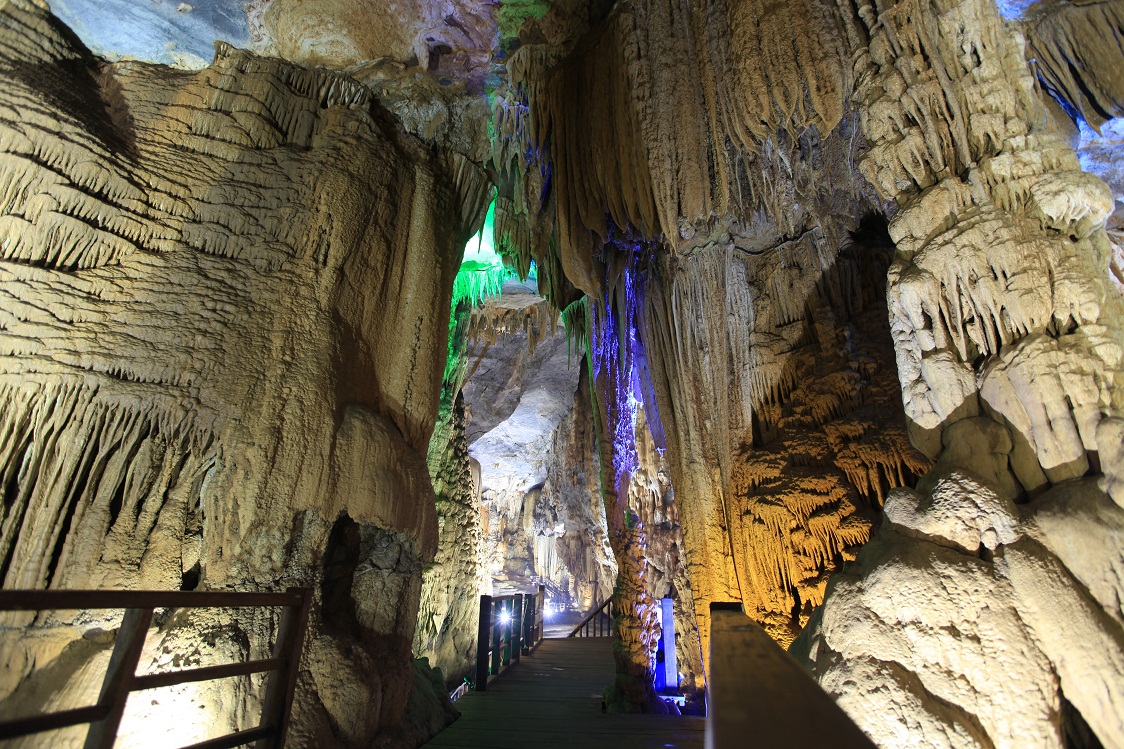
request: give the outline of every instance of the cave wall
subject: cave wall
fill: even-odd
[[[739,599],[781,642],[789,642],[822,595],[825,581],[865,540],[886,490],[914,482],[930,462],[910,446],[892,384],[893,352],[886,328],[877,321],[884,304],[868,287],[884,269],[867,264],[851,235],[865,216],[891,209],[856,171],[867,144],[845,94],[852,78],[835,6],[811,1],[769,11],[756,2],[651,7],[624,3],[566,54],[554,43],[521,46],[508,64],[515,92],[496,109],[502,133],[525,146],[496,154],[514,194],[502,235],[499,203],[496,226],[515,262],[533,256],[541,276],[550,272],[555,301],[563,304],[585,292],[593,309],[614,311],[574,325],[597,346],[598,337],[621,350],[620,372],[597,386],[608,434],[635,420],[619,402],[628,389],[645,404],[656,445],[665,450],[685,535],[685,550],[704,653],[710,601]],[[546,214],[557,229],[557,239],[545,244],[536,235]],[[806,36],[826,40],[814,49],[802,47]],[[799,41],[796,46],[775,44],[781,36]],[[623,498],[628,480],[613,478]]]
[[[888,745],[907,732],[917,741],[938,746],[1085,745],[1091,732],[1104,747],[1120,745],[1121,634],[1119,615],[1116,575],[1090,577],[1087,570],[1119,568],[1119,496],[1115,490],[1119,464],[1121,298],[1108,279],[1110,245],[1103,227],[1113,208],[1112,194],[1099,180],[1080,171],[1077,157],[1050,125],[1023,58],[1022,37],[1004,23],[989,2],[946,3],[937,19],[910,3],[863,6],[855,32],[869,43],[869,54],[856,58],[857,98],[868,115],[863,128],[873,146],[862,170],[901,207],[888,226],[898,248],[890,272],[889,301],[904,402],[916,445],[940,459],[914,492],[897,492],[886,503],[886,524],[876,543],[861,553],[858,567],[833,583],[820,621],[805,634],[801,646],[820,678],[871,736]],[[866,644],[855,648],[838,635],[841,615]],[[921,116],[907,116],[902,102],[929,101]],[[911,590],[909,608],[879,601]],[[1087,532],[1082,551],[1058,539]],[[870,701],[879,688],[887,693],[886,713]],[[848,688],[837,680],[850,670]],[[996,670],[1012,676],[995,682]],[[1096,657],[1083,647],[1096,642]]]
[[[678,672],[680,676],[679,691],[686,699],[688,712],[704,714],[705,683],[691,580],[684,552],[684,534],[665,451],[656,446],[643,409],[639,409],[632,427],[638,467],[631,474],[628,490],[628,506],[644,533],[643,559],[644,565],[642,578],[646,594],[645,599],[657,604],[663,598],[672,598]],[[664,621],[648,623],[648,631],[661,635]],[[656,658],[656,641],[644,644],[644,651]],[[658,611],[653,611],[654,618],[658,618]],[[667,684],[668,688],[674,690],[675,685]]]
[[[413,653],[441,670],[445,684],[458,684],[475,669],[478,619],[480,608],[479,591],[487,589],[480,504],[479,471],[469,454],[465,434],[465,414],[463,397],[456,391],[454,401],[441,416],[431,444],[428,459],[435,492],[438,523],[438,543],[434,561],[424,569],[418,613],[418,623],[414,634]]]
[[[605,447],[623,425],[635,421],[622,395],[641,393],[659,417],[649,420],[658,446],[666,447],[706,653],[706,608],[711,600],[738,600],[782,642],[789,642],[811,613],[810,605],[826,603],[811,625],[812,663],[827,686],[881,745],[898,746],[914,733],[935,745],[1015,745],[1022,721],[1014,695],[1030,689],[1034,706],[1024,721],[1045,746],[1091,730],[1104,743],[1119,737],[1115,572],[1094,580],[1079,569],[1118,568],[1111,496],[1119,500],[1121,299],[1109,275],[1118,250],[1104,232],[1114,195],[1098,179],[1081,171],[1050,93],[1095,123],[1119,113],[1120,3],[1042,3],[1027,23],[1004,21],[991,1],[805,2],[780,5],[750,1],[618,5],[599,25],[557,12],[549,23],[524,25],[525,43],[510,58],[511,89],[495,108],[499,131],[514,143],[494,155],[511,196],[496,235],[516,263],[534,261],[547,274],[552,297],[580,335],[612,342],[617,371],[596,384],[606,474],[620,473],[627,439]],[[1074,499],[1074,529],[1082,513],[1105,519],[1093,542],[1100,551],[1084,561],[1036,531],[1040,502],[1057,509]],[[1048,600],[1071,600],[1079,630],[1106,655],[1068,660],[1055,648],[1060,630]],[[611,534],[626,476],[610,475],[606,491]],[[876,246],[862,239],[864,215],[884,220],[884,238]],[[874,529],[884,502],[881,530],[869,553],[855,553]],[[983,599],[995,595],[997,630],[983,613]],[[982,689],[977,682],[997,672],[1018,674]],[[827,579],[854,562],[836,587]]]
[[[547,533],[540,542],[549,557],[556,560],[556,576],[545,575],[569,595],[567,603],[579,611],[588,611],[610,597],[617,577],[617,565],[609,547],[604,504],[599,481],[599,468],[587,370],[584,362],[579,361],[580,375],[573,397],[573,406],[560,423],[553,436],[546,476],[536,506],[537,526]]]
[[[103,65],[33,0],[11,0],[0,9],[3,197],[0,464],[4,501],[0,558],[6,586],[270,587],[295,582],[316,586],[320,606],[302,690],[305,741],[402,738],[410,641],[437,660],[465,658],[455,634],[472,607],[442,606],[452,580],[472,578],[453,550],[473,541],[446,522],[467,515],[466,464],[452,408],[433,444],[454,258],[482,212],[484,173],[444,145],[496,169],[496,243],[522,274],[535,262],[541,292],[589,358],[591,426],[567,418],[557,397],[542,446],[583,466],[582,478],[540,459],[482,522],[530,571],[533,547],[602,588],[608,556],[580,563],[556,529],[561,501],[594,518],[599,482],[629,636],[617,667],[634,706],[648,700],[654,583],[682,573],[662,528],[670,474],[702,653],[707,653],[708,603],[736,599],[785,644],[808,622],[796,652],[881,745],[1016,746],[1024,733],[1046,747],[1121,736],[1119,504],[1124,493],[1120,220],[1111,190],[1080,170],[1065,112],[1109,129],[1124,100],[1120,1],[1037,3],[1023,21],[1003,20],[991,0],[719,0],[604,4],[561,0],[547,12],[502,21],[503,55],[480,55],[494,20],[452,3],[364,16],[354,3],[256,3],[248,21],[261,46],[309,62],[351,68],[355,79],[219,48],[211,67],[187,74],[137,62]],[[37,635],[7,654],[11,689],[45,662],[77,676],[106,651],[95,637],[75,650],[73,621],[43,618]],[[206,625],[227,654],[267,640],[274,621],[174,619],[163,635],[173,653]],[[231,697],[205,695],[229,724],[242,721],[256,684],[248,681]],[[507,79],[493,95],[490,154],[481,109],[500,61]],[[422,578],[445,521],[446,555]],[[413,639],[419,594],[432,627]],[[435,514],[430,475],[449,488]]]
[[[96,58],[37,1],[12,0],[0,7],[0,182],[5,186],[0,211],[0,401],[0,475],[4,492],[0,554],[4,587],[275,590],[292,584],[314,587],[316,599],[296,708],[293,740],[298,744],[366,745],[371,740],[415,742],[403,718],[414,675],[409,657],[423,564],[435,555],[438,528],[425,456],[438,405],[450,292],[462,245],[484,214],[486,177],[461,156],[426,147],[403,132],[366,87],[340,74],[307,70],[219,45],[210,67],[190,74],[136,61],[109,65]],[[35,631],[6,649],[4,693],[12,707],[27,697],[17,687],[48,665],[56,681],[38,682],[35,700],[64,701],[90,684],[77,675],[109,651],[76,659],[73,642],[92,629],[116,626],[95,617],[40,616]],[[151,662],[242,657],[267,650],[277,624],[272,615],[178,615],[162,624]],[[209,707],[205,729],[219,731],[255,720],[260,678],[227,693],[189,688],[147,717],[167,730],[183,725],[174,706]]]

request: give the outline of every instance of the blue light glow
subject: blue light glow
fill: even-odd
[[[619,295],[608,294],[602,304],[592,306],[591,347],[595,378],[602,378],[610,384],[612,402],[607,404],[609,426],[613,436],[613,462],[615,485],[619,491],[626,487],[630,478],[640,465],[633,430],[638,411],[643,405],[638,386],[636,360],[639,343],[636,333],[636,273],[630,266],[625,269],[622,280],[624,296],[623,319],[616,305]]]
[[[996,0],[996,4],[1001,14],[1009,20],[1018,20],[1027,9],[1039,0]]]

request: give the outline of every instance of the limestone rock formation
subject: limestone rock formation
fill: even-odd
[[[470,414],[467,427],[470,453],[479,464],[486,539],[488,576],[496,583],[522,592],[546,583],[554,605],[586,608],[604,599],[612,588],[616,572],[606,544],[604,513],[600,496],[592,435],[587,425],[589,402],[581,386],[582,353],[573,350],[564,330],[543,299],[509,283],[503,296],[489,300],[470,322],[469,373],[464,390]]]
[[[705,688],[709,603],[738,600],[776,639],[801,653],[822,683],[882,746],[1121,746],[1124,672],[1121,535],[1124,500],[1124,129],[1124,7],[1119,0],[669,0],[507,0],[499,3],[254,0],[232,15],[262,58],[221,43],[210,66],[199,64],[197,25],[177,18],[167,55],[196,72],[96,58],[36,0],[0,0],[0,570],[5,587],[316,588],[317,604],[298,704],[298,743],[409,745],[450,717],[436,676],[410,655],[425,656],[454,681],[469,663],[476,591],[548,581],[555,596],[591,606],[614,587],[621,614],[614,707],[661,710],[651,688],[654,598],[674,591],[688,692]],[[58,702],[86,687],[106,653],[105,620],[40,615],[7,652],[1,707]],[[274,617],[172,615],[162,622],[156,662],[243,656],[268,648]],[[494,185],[494,243],[512,270],[538,285],[448,315],[463,242],[481,222]],[[216,728],[247,721],[260,684],[249,679],[227,692],[177,693],[167,705],[216,705]]]
[[[439,541],[435,558],[423,574],[417,629],[414,634],[413,652],[441,670],[447,682],[458,683],[476,667],[476,637],[480,605],[478,593],[487,588],[480,507],[479,470],[470,457],[465,439],[465,418],[463,398],[458,395],[448,411],[448,437],[436,429],[429,453],[430,467],[436,498]]]
[[[309,70],[219,45],[210,67],[192,74],[138,62],[104,65],[35,0],[10,0],[0,6],[0,182],[5,186],[0,207],[0,468],[4,489],[0,567],[5,587],[266,589],[305,584],[317,592],[293,736],[298,744],[368,745],[374,739],[414,742],[402,720],[414,674],[410,654],[421,567],[436,551],[437,524],[425,453],[437,410],[450,292],[463,242],[484,216],[486,177],[457,154],[436,152],[404,133],[367,88],[341,74]],[[78,694],[91,662],[77,657],[83,635],[114,625],[98,617],[46,616],[5,655],[5,696],[46,666],[55,680],[38,684],[38,700]],[[256,655],[269,649],[277,622],[269,612],[211,618],[180,613],[162,624],[155,659],[205,663],[216,654]],[[213,712],[203,728],[220,732],[255,720],[260,677],[227,692],[190,685],[145,713],[166,728],[183,724],[176,707],[208,704]],[[202,632],[216,644],[199,648]]]
[[[610,597],[617,577],[617,563],[608,544],[604,502],[599,479],[600,472],[588,378],[583,363],[572,406],[554,434],[547,470],[547,476],[537,500],[536,516],[545,518],[547,522],[537,521],[536,525],[548,534],[538,542],[542,547],[536,549],[536,559],[547,562],[544,576],[566,592],[573,608],[582,612],[588,611]],[[556,531],[561,523],[563,533]]]
[[[705,682],[700,654],[699,635],[690,576],[684,553],[683,529],[664,451],[656,447],[643,410],[639,408],[633,428],[637,465],[630,478],[628,498],[629,513],[636,518],[637,532],[643,534],[643,569],[634,573],[645,585],[645,602],[672,597],[678,671],[681,678],[678,688],[688,703],[690,712],[704,712],[701,704],[705,696]],[[647,641],[639,650],[655,658],[656,643]],[[648,622],[648,636],[661,632],[665,622],[657,629],[654,622]],[[667,684],[673,692],[676,685]]]
[[[823,595],[827,578],[863,541],[887,490],[913,483],[945,449],[944,465],[1004,459],[984,473],[999,496],[1025,498],[1093,470],[1112,488],[1118,468],[1101,462],[1097,434],[1105,434],[1105,456],[1115,456],[1122,315],[1107,269],[1114,250],[1104,231],[1114,194],[1086,173],[1050,119],[1026,62],[1024,28],[1044,53],[1041,81],[1053,73],[1073,105],[1115,114],[1117,11],[1113,3],[1051,4],[1025,26],[1003,22],[992,2],[950,1],[935,5],[917,2],[799,3],[620,4],[594,29],[558,13],[554,30],[521,47],[508,63],[511,89],[497,110],[502,193],[511,191],[501,238],[516,267],[532,259],[548,273],[550,298],[563,307],[584,291],[592,318],[569,305],[563,314],[586,333],[609,374],[595,384],[601,407],[602,460],[611,534],[634,463],[625,431],[635,420],[630,397],[657,406],[652,433],[669,458],[702,633],[709,600],[745,601],[786,642]],[[956,538],[1003,536],[1010,526],[976,528],[975,499],[940,505],[944,523],[958,517]],[[984,416],[982,456],[957,454],[957,422]],[[851,239],[867,214],[886,216],[889,236],[875,246]],[[1092,25],[1109,33],[1079,53],[1069,34]],[[880,292],[862,296],[884,274],[890,328],[880,325]],[[892,345],[908,437],[893,404]],[[920,505],[895,508],[898,518],[921,517],[932,508]],[[793,46],[771,44],[779,27],[789,31]],[[875,263],[862,256],[878,246],[889,252]],[[823,41],[814,51],[799,47],[810,36]],[[1088,64],[1065,68],[1080,53]]]
[[[886,115],[864,121],[873,150],[862,165],[868,177],[901,206],[889,224],[898,251],[890,273],[890,301],[899,372],[915,442],[941,460],[914,497],[902,492],[887,504],[885,534],[829,592],[821,619],[803,644],[823,682],[879,742],[888,745],[910,738],[925,745],[978,746],[1065,745],[1090,732],[1104,746],[1119,744],[1120,627],[1073,569],[1088,566],[1071,556],[1068,563],[1030,537],[1037,506],[1092,491],[1089,501],[1107,506],[1109,499],[1079,478],[1097,467],[1100,434],[1106,441],[1103,487],[1114,487],[1121,330],[1120,298],[1107,277],[1110,246],[1103,227],[1114,201],[1104,184],[1080,172],[1073,153],[1049,129],[1014,37],[987,2],[950,2],[938,22],[911,3],[869,7],[854,29],[870,36],[870,57],[857,58],[858,100],[872,112],[881,107]],[[941,118],[905,118],[902,101],[918,101],[924,86],[940,92]],[[1009,501],[1019,491],[1047,492],[1019,515]],[[925,64],[906,73],[895,63],[907,49]],[[1092,554],[1102,553],[1101,533],[1111,532],[1111,523],[1090,535]],[[992,676],[994,663],[1013,678],[997,683]],[[890,594],[897,600],[892,611],[877,600]],[[924,541],[906,542],[893,526]],[[902,584],[911,603],[902,611]]]
[[[880,746],[1086,746],[1090,729],[1104,747],[1119,746],[1124,732],[1120,709],[1124,695],[1124,632],[1120,621],[1122,512],[1087,479],[1059,485],[1020,510],[986,482],[966,471],[938,470],[930,490],[924,496],[898,489],[887,502],[887,521],[877,538],[861,551],[855,565],[831,580],[828,600],[793,648],[807,657],[822,684]]]

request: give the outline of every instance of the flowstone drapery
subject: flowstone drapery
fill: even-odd
[[[483,217],[486,178],[462,157],[434,152],[403,133],[363,86],[340,74],[302,69],[219,45],[212,66],[192,74],[138,62],[107,65],[96,59],[38,1],[12,0],[0,5],[0,354],[0,475],[4,492],[0,565],[5,588],[272,589],[296,584],[315,588],[316,601],[295,713],[294,742],[356,746],[373,740],[417,742],[403,715],[414,679],[410,656],[421,564],[435,553],[437,530],[425,453],[436,412],[452,282],[463,241]],[[103,639],[81,640],[111,620],[46,614],[4,653],[4,692],[10,708],[27,702],[19,683],[33,673],[36,704],[80,704],[109,652]],[[212,619],[179,613],[164,621],[148,661],[201,664],[268,653],[277,622],[266,616],[227,613]],[[233,689],[190,685],[135,709],[134,732],[145,741],[177,729],[223,732],[255,720],[262,679],[254,676]],[[188,709],[209,719],[183,722]]]
[[[990,2],[943,2],[935,17],[923,3],[863,3],[850,19],[850,33],[870,50],[856,57],[856,97],[871,150],[861,165],[868,178],[900,206],[888,225],[897,249],[889,274],[889,303],[903,397],[914,443],[939,461],[913,492],[900,490],[888,498],[882,533],[829,588],[824,607],[798,646],[824,684],[878,743],[941,746],[1120,745],[1124,653],[1119,608],[1119,579],[1088,571],[1119,568],[1118,508],[1102,490],[1112,491],[1118,474],[1122,301],[1108,278],[1109,243],[1103,228],[1114,201],[1103,183],[1080,171],[1076,157],[1050,126],[1022,58],[1021,38],[1006,27]],[[1087,532],[1080,549],[1061,542]],[[1101,468],[1101,480],[1083,478]]]

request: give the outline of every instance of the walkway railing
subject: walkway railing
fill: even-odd
[[[612,604],[612,598],[609,598],[584,618],[571,632],[567,637],[610,637],[615,636],[614,608]]]
[[[706,735],[706,749],[741,749],[752,736],[754,746],[779,746],[801,749],[828,747],[835,749],[874,749],[874,745],[799,663],[776,643],[764,630],[746,616],[739,603],[711,603],[711,650]]]
[[[544,621],[546,606],[546,586],[539,584],[537,593],[531,594],[524,594],[523,639],[523,654],[529,654],[535,650],[541,642],[544,636]]]
[[[533,576],[529,579],[532,585],[536,585],[540,588],[544,588],[547,595],[558,603],[562,603],[569,600],[570,597],[568,591],[560,586],[549,578],[537,576]]]
[[[543,614],[545,606],[545,588],[541,586],[536,594],[518,594],[494,597],[489,595],[481,595],[478,633],[477,661],[475,690],[486,691],[489,678],[498,676],[513,663],[519,661],[521,654],[530,653],[541,642],[543,635]]]
[[[258,749],[279,749],[284,746],[312,593],[308,589],[289,588],[285,593],[259,593],[152,591],[64,590],[0,591],[0,611],[125,609],[96,705],[0,722],[0,739],[9,739],[89,723],[84,749],[112,749],[130,692],[270,671],[259,726],[191,745],[188,749],[226,749],[256,742]],[[284,607],[272,658],[138,676],[136,670],[156,608],[243,608],[248,607]]]

